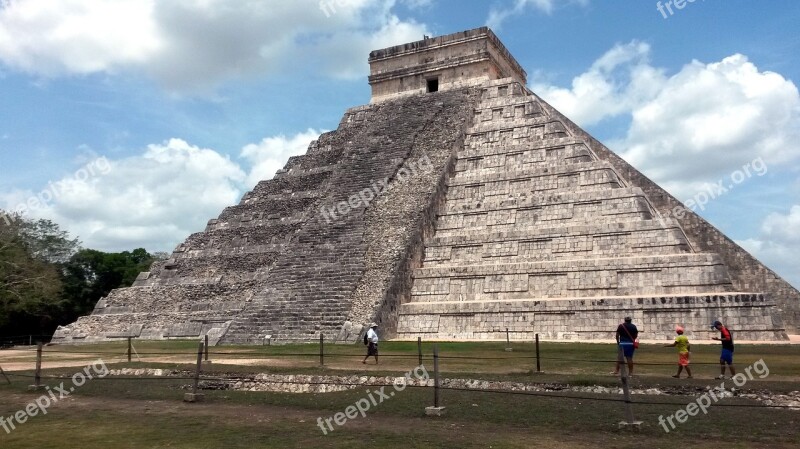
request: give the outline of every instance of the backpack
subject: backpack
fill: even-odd
[[[368,345],[369,339],[368,341],[368,337],[367,334],[369,333],[365,333],[364,336],[363,340],[364,344],[364,345]]]

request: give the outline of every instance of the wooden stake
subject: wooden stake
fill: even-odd
[[[619,423],[620,428],[631,426],[638,428],[642,422],[640,421],[635,421],[632,409],[629,385],[629,380],[627,368],[627,359],[624,355],[624,351],[620,345],[618,351],[618,356],[622,361],[620,369],[625,405],[625,421]]]
[[[323,367],[324,365],[324,334],[320,333],[319,341],[320,361],[320,366]]]
[[[204,395],[199,393],[198,394],[199,385],[199,381],[200,375],[202,368],[202,362],[204,346],[204,342],[200,342],[198,347],[197,358],[196,371],[193,384],[193,388],[192,393],[186,393],[184,397],[184,402],[199,402],[204,399]]]

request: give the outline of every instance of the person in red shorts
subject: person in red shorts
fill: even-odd
[[[690,344],[688,338],[684,334],[684,328],[681,326],[676,326],[675,330],[678,335],[673,343],[668,345],[663,345],[666,347],[676,347],[678,352],[679,357],[677,374],[671,377],[678,378],[679,379],[684,367],[687,373],[687,378],[693,378],[689,365],[690,353]]]

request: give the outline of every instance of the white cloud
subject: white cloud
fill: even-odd
[[[511,16],[523,14],[529,7],[544,13],[548,15],[552,14],[556,7],[560,5],[577,4],[584,6],[588,5],[589,0],[531,0],[513,0],[513,5],[503,8],[493,7],[490,11],[487,21],[487,25],[493,29],[497,29],[501,28],[503,22]]]
[[[401,20],[391,12],[395,4],[395,0],[335,0],[327,3],[316,0],[294,0],[290,2],[272,2],[228,0],[173,0],[166,2],[149,0],[4,0],[0,9],[0,61],[12,68],[41,76],[54,76],[103,72],[139,71],[150,74],[170,90],[187,91],[207,88],[230,78],[293,70],[304,64],[327,70],[323,74],[349,77],[362,76],[367,73],[366,53],[370,44],[392,45],[420,39],[427,31],[424,25]],[[420,7],[429,2],[411,1],[410,6]],[[322,4],[334,5],[323,11]]]
[[[681,183],[689,183],[682,188],[689,191],[699,188],[703,183],[725,177],[748,162],[760,157],[773,169],[796,159],[800,154],[800,95],[796,86],[790,81],[775,73],[761,71],[743,55],[736,54],[716,63],[704,64],[694,61],[668,80],[652,99],[635,108],[632,123],[623,144],[623,156],[658,181],[671,181],[674,188],[679,188]]]
[[[252,188],[261,180],[271,179],[277,170],[282,169],[289,157],[304,154],[312,141],[317,139],[321,133],[313,129],[309,129],[290,138],[282,135],[265,138],[257,144],[249,144],[242,149],[241,156],[249,162],[251,169],[247,179],[247,187]]]
[[[402,3],[406,4],[409,8],[414,9],[423,9],[432,6],[435,0],[401,0]]]
[[[161,144],[149,145],[141,155],[118,160],[99,159],[86,165],[71,175],[49,184],[35,195],[31,192],[14,192],[3,196],[7,209],[16,209],[16,205],[35,196],[44,199],[43,206],[29,210],[27,216],[52,219],[81,239],[86,247],[111,251],[145,247],[151,250],[169,250],[193,232],[201,231],[208,219],[217,216],[224,207],[235,204],[241,195],[245,173],[237,164],[213,150],[199,148],[179,139],[172,139]]]
[[[751,253],[776,271],[796,287],[800,288],[800,269],[797,264],[797,255],[800,251],[800,205],[793,205],[787,214],[775,213],[771,214],[763,221],[760,234],[756,237],[737,242]]]
[[[152,17],[153,0],[60,0],[56,2],[41,0],[23,1],[11,0],[3,2],[0,11],[0,59],[9,65],[30,72],[48,75],[64,72],[84,74],[99,71],[110,71],[119,65],[141,63],[160,50],[160,38],[157,25]]]
[[[672,76],[667,76],[664,70],[649,65],[650,46],[635,41],[625,45],[617,45],[600,58],[584,73],[573,79],[571,89],[540,82],[533,85],[533,90],[582,126],[592,125],[612,117],[630,117],[631,124],[624,138],[608,142],[610,147],[639,169],[681,199],[687,199],[720,180],[729,178],[732,173],[760,157],[771,170],[800,157],[800,95],[795,84],[776,73],[761,71],[743,55],[737,54],[707,65],[694,60]]]
[[[584,126],[592,125],[604,119],[628,113],[657,94],[660,88],[666,81],[663,71],[649,65],[650,46],[642,42],[634,41],[628,44],[615,46],[593,63],[589,70],[573,79],[571,88],[563,88],[540,81],[532,82],[532,89],[571,119]]]
[[[20,210],[19,204],[31,204],[21,210],[27,217],[51,219],[82,240],[86,247],[108,251],[127,250],[142,246],[152,251],[169,251],[191,234],[202,230],[209,219],[217,217],[225,207],[237,204],[243,193],[262,180],[271,179],[277,170],[283,167],[289,157],[304,154],[309,144],[319,136],[319,131],[310,129],[289,137],[281,135],[264,138],[258,143],[244,146],[241,151],[242,165],[212,149],[201,148],[175,138],[162,143],[149,145],[138,155],[113,161],[103,157],[91,159],[73,173],[43,186],[40,192],[20,191],[0,192],[0,208],[10,211]]]

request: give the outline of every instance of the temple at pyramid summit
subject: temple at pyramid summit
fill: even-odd
[[[491,30],[485,27],[374,51],[369,55],[372,102],[346,110],[338,128],[313,142],[305,155],[290,158],[273,179],[263,181],[176,248],[169,259],[140,274],[133,287],[115,290],[98,302],[92,314],[55,331],[55,342],[103,341],[131,337],[145,339],[210,338],[213,344],[258,344],[303,339],[356,341],[367,322],[377,322],[385,339],[504,340],[508,328],[512,339],[529,340],[536,334],[554,340],[610,339],[623,316],[632,316],[644,340],[672,340],[675,324],[685,325],[694,338],[709,339],[709,323],[720,318],[740,340],[780,341],[797,332],[800,321],[800,292],[587,133],[527,88],[525,71]]]

